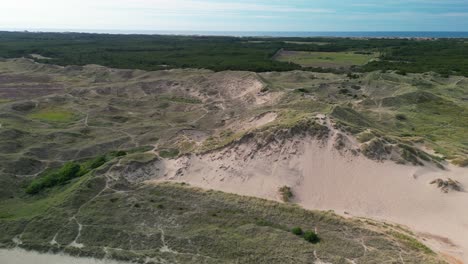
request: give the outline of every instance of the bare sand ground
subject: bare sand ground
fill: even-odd
[[[468,192],[455,192],[444,193],[429,182],[438,178],[451,178],[460,182],[463,186],[468,187],[468,169],[458,168],[449,165],[446,171],[430,166],[415,166],[399,165],[393,162],[376,162],[359,155],[354,155],[349,152],[344,153],[335,149],[331,140],[322,142],[309,138],[297,138],[278,144],[273,143],[258,151],[251,151],[255,147],[248,143],[232,147],[219,152],[202,155],[185,157],[167,162],[165,176],[162,180],[186,182],[199,187],[275,200],[280,200],[277,189],[285,185],[292,187],[295,196],[293,201],[308,209],[333,210],[337,213],[348,216],[365,217],[406,226],[418,234],[426,244],[435,250],[451,258],[453,263],[468,263]]]
[[[129,263],[116,261],[104,259],[105,260],[100,260],[92,258],[83,258],[73,257],[68,255],[60,254],[39,253],[32,251],[28,251],[18,248],[13,249],[0,249],[0,263],[9,264],[131,264]]]

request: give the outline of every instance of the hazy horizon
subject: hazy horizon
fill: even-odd
[[[468,31],[220,31],[200,31],[190,30],[186,31],[168,30],[113,30],[97,29],[93,30],[87,29],[4,29],[0,28],[0,31],[15,32],[46,33],[79,33],[102,34],[142,35],[163,35],[186,36],[221,36],[244,37],[339,37],[353,37],[358,38],[362,37],[367,38],[468,38]]]
[[[293,0],[287,3],[276,0],[271,1],[261,0],[254,3],[243,0],[232,1],[224,0],[111,0],[71,0],[67,1],[51,0],[41,1],[25,0],[3,2],[0,12],[0,25],[5,29],[31,30],[38,29],[55,29],[59,24],[61,29],[71,31],[79,29],[94,30],[110,30],[199,31],[277,31],[316,32],[375,31],[462,31],[468,29],[468,3],[463,0],[397,0],[386,3],[380,1],[370,0],[353,1],[349,0],[337,1],[315,0],[317,1]]]

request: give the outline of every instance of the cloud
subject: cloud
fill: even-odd
[[[198,11],[209,12],[223,12],[227,11],[236,12],[262,12],[285,13],[292,13],[296,12],[305,13],[331,13],[336,12],[332,9],[314,8],[304,8],[291,5],[283,5],[265,4],[238,2],[225,2],[201,0],[136,0],[132,1],[126,0],[122,0],[110,1],[107,0],[99,2],[101,6],[112,4],[112,6],[118,5],[123,7],[124,6],[131,8],[142,8],[161,11],[174,12],[187,12],[185,11],[194,12]]]

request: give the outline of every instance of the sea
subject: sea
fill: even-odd
[[[152,30],[106,30],[84,29],[35,29],[28,32],[60,32],[64,33],[69,32],[97,33],[118,34],[136,34],[159,35],[183,35],[206,36],[224,36],[247,37],[339,37],[362,38],[468,38],[468,32],[446,31],[174,31]],[[12,29],[2,29],[6,31],[24,31],[26,30]]]

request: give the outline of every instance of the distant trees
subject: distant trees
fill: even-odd
[[[421,41],[401,39],[367,39],[335,38],[262,38],[210,37],[147,35],[128,35],[69,33],[46,33],[0,32],[0,41],[2,45],[0,57],[10,58],[17,57],[27,57],[31,54],[39,54],[53,59],[44,60],[36,59],[43,63],[70,65],[98,64],[111,67],[150,70],[157,70],[175,68],[204,68],[216,71],[231,70],[241,70],[258,72],[302,70],[324,72],[346,73],[352,71],[397,70],[401,73],[425,72],[434,71],[446,76],[453,74],[468,76],[468,46],[463,39],[444,39],[428,41]],[[338,69],[304,68],[297,64],[277,61],[272,58],[279,49],[294,51],[335,52],[352,51],[359,54],[380,53],[381,57],[361,67],[357,67],[347,71]],[[351,79],[356,76],[348,75]]]

